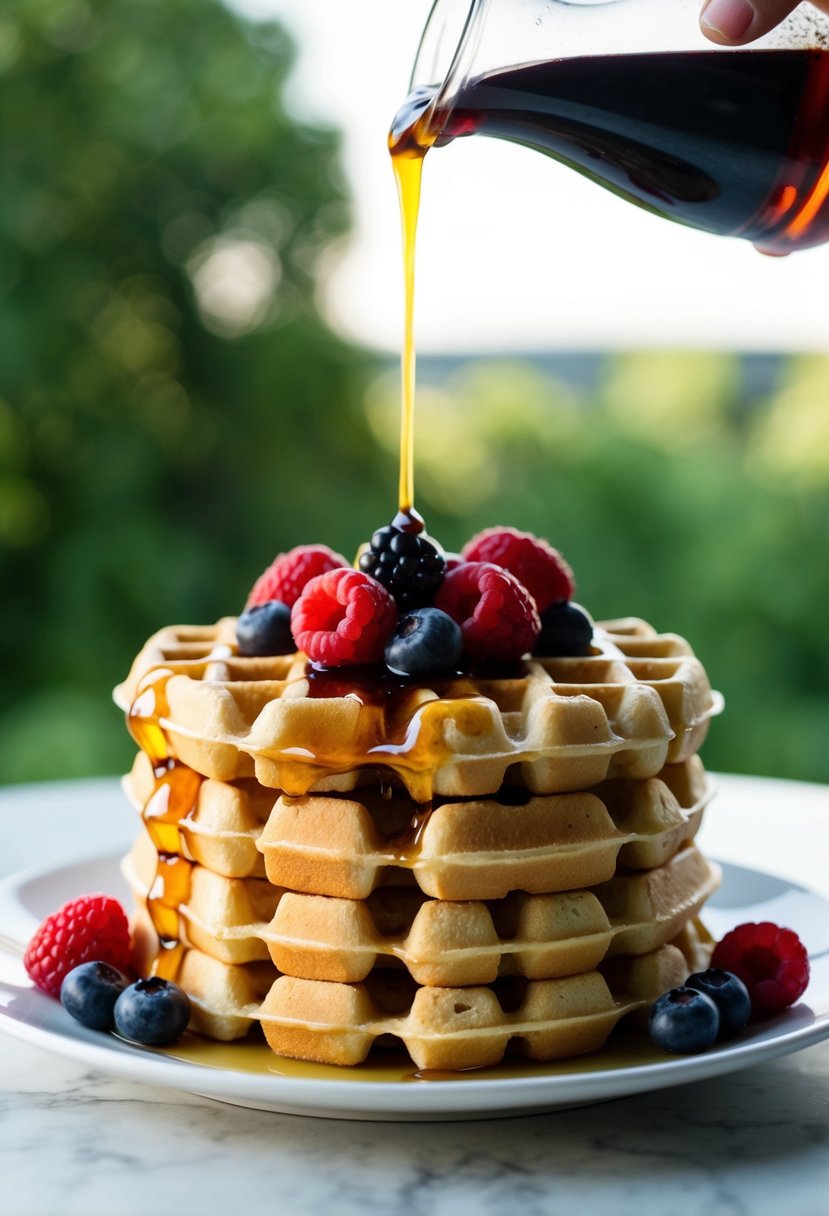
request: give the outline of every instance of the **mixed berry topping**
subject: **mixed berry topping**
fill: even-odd
[[[575,582],[568,563],[546,540],[512,528],[491,528],[475,536],[460,553],[446,554],[425,532],[422,518],[410,509],[376,531],[357,556],[356,570],[326,545],[302,545],[278,556],[256,583],[237,622],[238,653],[252,657],[304,651],[316,666],[372,665],[384,662],[397,674],[407,676],[447,673],[470,665],[511,663],[533,654],[551,657],[583,656],[592,652],[593,622],[585,611],[570,602]],[[451,617],[455,630],[440,617]]]
[[[463,646],[461,628],[451,617],[438,608],[418,608],[402,617],[384,651],[386,665],[395,673],[410,676],[446,673],[457,669],[461,661]]]
[[[359,556],[359,569],[379,581],[392,595],[401,610],[406,611],[431,604],[444,576],[445,558],[440,548],[425,535],[402,529],[393,523],[374,532],[369,545]]]
[[[60,989],[60,1000],[67,1012],[78,1022],[88,1028],[99,1030],[111,1030],[114,1025],[114,1007],[119,996],[129,985],[131,981],[122,971],[102,961],[90,961],[74,968],[65,977]]]
[[[290,653],[296,649],[291,630],[291,608],[277,598],[253,606],[245,610],[238,619],[236,629],[236,637],[240,654],[247,656],[264,656]]]
[[[91,894],[71,900],[45,919],[31,940],[24,956],[24,965],[28,975],[41,991],[58,998],[64,980],[70,971],[84,963],[92,961],[107,963],[120,970],[128,970],[132,961],[128,921],[123,908],[117,900],[104,894]]]
[[[435,599],[435,606],[445,612],[460,625],[464,651],[474,661],[509,662],[520,658],[533,649],[540,633],[540,621],[535,602],[524,586],[506,570],[491,563],[477,562],[464,562],[447,575]]]
[[[462,549],[462,558],[467,562],[484,562],[493,563],[507,570],[517,578],[532,596],[540,613],[555,601],[571,600],[575,587],[572,570],[561,554],[545,540],[510,527],[497,527],[488,529],[476,535]]]
[[[291,620],[292,633],[298,647],[314,662],[331,666],[378,663],[382,661],[384,649],[397,624],[398,613],[394,599],[381,583],[361,571],[349,568],[333,570],[312,579],[294,605]]]
[[[298,545],[287,553],[278,555],[255,583],[246,603],[246,608],[272,600],[276,600],[291,608],[312,579],[331,570],[349,566],[349,561],[325,545]]]
[[[727,934],[715,948],[712,958],[713,966],[731,971],[743,981],[749,993],[754,1013],[758,1015],[772,1015],[780,1012],[798,1000],[808,985],[810,969],[807,951],[795,932],[769,922],[741,924]]]
[[[114,1008],[114,1025],[118,1033],[131,1041],[147,1046],[164,1046],[172,1043],[183,1033],[190,1019],[190,1002],[186,993],[175,984],[159,977],[140,980],[126,988],[117,998]]]

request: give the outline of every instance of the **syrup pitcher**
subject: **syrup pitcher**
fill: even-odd
[[[744,48],[716,47],[699,30],[700,0],[435,0],[414,65],[411,92],[395,118],[389,140],[394,157],[422,158],[428,149],[467,135],[492,135],[544,152],[622,197],[658,215],[708,232],[745,238],[767,253],[783,254],[829,241],[829,15],[801,5],[775,30]]]

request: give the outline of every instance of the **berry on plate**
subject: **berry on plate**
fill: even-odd
[[[658,998],[651,1008],[649,1016],[649,1030],[651,1038],[656,1045],[671,1053],[680,1054],[696,1054],[712,1046],[718,1036],[720,1016],[716,1005],[706,994],[689,987],[680,987],[671,990]]]
[[[561,657],[579,657],[589,654],[593,635],[593,622],[588,613],[578,605],[567,601],[556,601],[541,612],[541,632],[534,652],[540,656]]]
[[[753,1012],[758,1015],[772,1015],[780,1012],[798,1000],[808,985],[810,969],[807,951],[795,932],[768,922],[741,924],[727,934],[714,949],[711,962],[713,966],[732,972],[745,984],[751,999]]]
[[[379,581],[392,595],[400,608],[404,611],[430,604],[444,577],[445,560],[442,550],[426,536],[399,528],[393,523],[375,531],[367,548],[362,551],[358,559],[359,569]]]
[[[62,983],[67,974],[80,964],[91,961],[105,962],[119,969],[129,969],[131,954],[128,920],[118,900],[104,894],[91,894],[71,900],[45,919],[31,939],[24,957],[24,965],[28,975],[41,991],[58,998]]]
[[[711,999],[717,1007],[720,1016],[719,1039],[732,1038],[746,1026],[752,1011],[751,999],[744,983],[734,974],[718,968],[712,968],[703,972],[693,974],[686,980],[685,985],[703,993]]]
[[[114,1006],[114,1018],[115,1028],[123,1037],[144,1045],[162,1046],[172,1043],[182,1034],[188,1023],[190,1015],[190,1002],[186,993],[175,984],[159,977],[140,980],[126,988],[119,996]]]
[[[247,599],[246,608],[271,600],[277,600],[291,608],[299,597],[310,580],[331,570],[350,566],[346,558],[324,545],[300,545],[283,554],[278,555],[271,564],[257,580]]]
[[[246,609],[237,620],[236,633],[239,653],[245,656],[266,656],[290,653],[296,649],[291,631],[291,609],[280,600],[270,600]]]
[[[60,989],[60,1000],[67,1012],[78,1022],[90,1029],[111,1030],[114,1024],[114,1007],[118,997],[131,981],[122,971],[102,961],[90,961],[76,967],[65,976]]]
[[[574,591],[574,580],[572,570],[561,554],[544,539],[511,527],[495,527],[483,531],[472,538],[462,550],[462,556],[466,562],[490,562],[502,567],[514,575],[533,597],[540,613],[554,601],[571,599]]]
[[[401,618],[385,649],[384,655],[387,666],[393,671],[402,675],[415,676],[449,671],[457,668],[462,652],[462,638],[460,626],[450,617],[439,609],[426,607],[414,610]]]
[[[465,562],[447,574],[435,598],[435,607],[445,612],[460,625],[464,649],[471,659],[480,661],[509,662],[517,659],[533,649],[540,632],[540,621],[534,600],[522,584],[506,570],[492,563]]]
[[[368,664],[381,661],[385,647],[397,623],[397,607],[390,593],[377,581],[361,571],[350,568],[333,570],[312,579],[294,605],[291,620],[293,635],[297,645],[312,661],[329,666]]]

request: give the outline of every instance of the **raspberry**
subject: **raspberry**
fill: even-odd
[[[741,924],[725,936],[715,948],[711,962],[713,967],[728,971],[738,976],[748,988],[754,1014],[769,1015],[778,1013],[798,1000],[807,987],[811,968],[806,950],[796,933],[769,922]]]
[[[104,894],[91,894],[69,901],[43,921],[28,945],[24,958],[25,969],[38,988],[52,996],[59,996],[62,981],[68,973],[81,964],[90,961],[100,961],[122,970],[129,969],[131,961],[129,930],[126,914],[118,901]]]
[[[351,564],[341,555],[324,545],[300,545],[283,554],[278,555],[271,564],[257,580],[247,599],[245,609],[272,600],[278,600],[290,608],[297,600],[310,580],[333,569],[347,567]]]
[[[534,600],[518,580],[506,570],[492,563],[465,562],[448,573],[435,598],[435,607],[445,612],[461,626],[464,651],[474,660],[512,661],[532,650],[540,633],[540,619]]]
[[[384,649],[397,623],[397,607],[390,593],[376,580],[360,571],[350,568],[333,570],[312,579],[292,609],[291,628],[298,647],[313,661],[329,666],[375,663],[382,660]]]
[[[469,562],[491,562],[507,570],[517,578],[535,599],[539,612],[543,612],[552,602],[572,599],[575,588],[572,570],[561,554],[545,540],[509,527],[489,528],[473,537],[462,550],[462,557]]]

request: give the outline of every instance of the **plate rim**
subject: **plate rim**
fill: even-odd
[[[641,1094],[719,1076],[808,1047],[829,1038],[829,1010],[812,1010],[813,1021],[750,1042],[726,1044],[707,1053],[634,1065],[629,1068],[599,1069],[567,1075],[529,1075],[517,1077],[415,1081],[362,1081],[293,1077],[215,1068],[148,1050],[74,1025],[68,1034],[12,1016],[0,1007],[0,1030],[15,1038],[128,1081],[147,1084],[259,1109],[332,1118],[382,1119],[395,1116],[412,1120],[518,1115]],[[17,893],[25,886],[83,866],[118,868],[120,853],[108,849],[71,857],[60,863],[27,867],[0,880],[0,912],[21,907]],[[829,896],[770,871],[721,861],[725,874],[739,872],[751,878],[773,879],[828,906]],[[19,955],[0,940],[0,955],[19,962]]]

